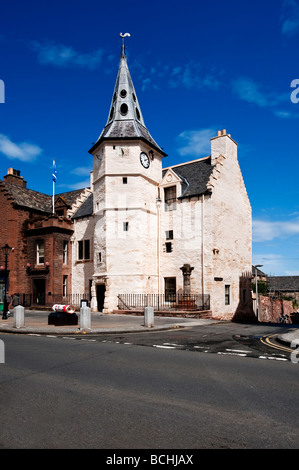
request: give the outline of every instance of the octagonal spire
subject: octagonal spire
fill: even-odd
[[[129,70],[125,50],[124,37],[129,36],[129,32],[124,34],[120,33],[122,40],[122,44],[119,67],[110,108],[107,122],[98,140],[89,152],[92,153],[102,140],[133,139],[140,139],[144,141],[164,155],[166,155],[153,139],[145,125],[144,121],[133,83]]]

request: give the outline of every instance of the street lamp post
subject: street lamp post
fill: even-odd
[[[256,312],[257,322],[259,319],[258,320],[259,311],[259,305],[258,294],[258,290],[257,273],[257,268],[264,266],[262,265],[256,265],[254,266],[255,270],[255,275],[256,291]]]
[[[5,255],[5,288],[4,297],[3,312],[2,319],[5,320],[7,319],[8,302],[7,301],[7,293],[8,273],[8,256],[10,253],[12,249],[6,242],[6,245],[2,247],[3,254]]]

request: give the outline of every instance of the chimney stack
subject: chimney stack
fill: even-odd
[[[27,183],[20,174],[20,171],[12,168],[9,168],[7,171],[7,175],[4,176],[4,181],[10,183],[17,185],[21,187],[26,188],[27,187]]]
[[[213,166],[216,162],[218,157],[221,155],[225,156],[227,158],[237,158],[237,143],[231,138],[231,134],[227,134],[226,129],[221,130],[217,130],[217,136],[211,139],[211,161]]]

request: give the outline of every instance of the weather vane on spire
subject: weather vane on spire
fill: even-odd
[[[130,37],[130,34],[128,33],[120,33],[120,37],[122,38],[122,56],[125,56],[125,46],[124,41],[125,39],[123,38],[128,37]]]

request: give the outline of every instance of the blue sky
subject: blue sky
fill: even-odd
[[[0,78],[5,87],[5,102],[0,103],[0,179],[12,167],[21,171],[30,189],[52,194],[51,166],[54,158],[58,169],[56,192],[68,191],[88,184],[92,163],[88,150],[97,139],[106,123],[118,68],[121,42],[119,32],[129,32],[132,36],[125,42],[129,66],[146,125],[154,138],[167,154],[164,167],[210,155],[210,138],[215,136],[218,129],[226,129],[238,144],[239,161],[253,211],[253,264],[261,264],[268,275],[299,275],[299,166],[298,159],[299,91],[298,51],[299,31],[299,0],[283,0],[242,2],[234,0],[208,2],[199,0],[138,2],[134,0],[105,2],[91,0],[29,1],[2,2],[0,14]]]

